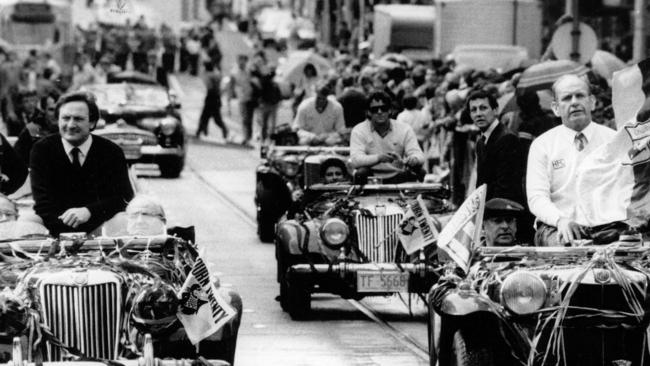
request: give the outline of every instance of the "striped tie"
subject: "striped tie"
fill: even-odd
[[[574,144],[576,148],[578,151],[582,151],[585,147],[587,143],[587,140],[584,134],[580,132],[581,133],[577,133],[574,140]]]

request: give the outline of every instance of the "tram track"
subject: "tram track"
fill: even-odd
[[[424,361],[429,361],[428,349],[427,345],[423,345],[412,336],[392,325],[388,322],[382,319],[381,315],[369,305],[360,300],[346,299],[350,304],[367,318],[377,325],[383,331],[394,339],[402,346],[407,349],[414,355]],[[252,229],[256,229],[257,225],[256,218],[248,212],[235,201],[213,184],[188,162],[185,170],[191,172],[206,189],[230,208],[245,224],[249,225]],[[427,325],[423,324],[423,327]]]

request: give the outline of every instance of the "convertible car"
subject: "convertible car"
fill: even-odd
[[[272,242],[275,234],[275,225],[278,221],[287,211],[294,201],[294,192],[300,190],[320,181],[320,163],[329,157],[343,157],[349,155],[349,147],[303,146],[279,146],[274,145],[263,147],[261,152],[263,161],[256,169],[256,182],[255,201],[257,212],[258,235],[260,240],[264,242]]]
[[[450,191],[441,184],[405,183],[392,185],[372,184],[361,186],[342,183],[320,184],[311,185],[305,193],[305,206],[291,211],[292,218],[280,222],[277,227],[275,244],[277,265],[277,280],[280,286],[280,304],[295,319],[301,319],[309,315],[311,308],[311,294],[317,292],[334,293],[346,298],[360,299],[365,296],[404,293],[426,294],[438,278],[434,256],[427,248],[407,254],[398,236],[400,225],[412,202],[417,199],[423,202],[440,230],[439,216],[448,216],[452,206],[447,200]]]
[[[428,296],[429,312],[428,320],[430,365],[441,365],[650,365],[647,331],[650,318],[650,305],[648,243],[619,241],[606,246],[585,245],[578,247],[480,247],[474,256],[474,263],[466,275],[450,265],[446,273],[432,289]]]
[[[241,300],[235,292],[208,291],[207,300],[193,288],[186,290],[188,279],[192,275],[200,282],[214,280],[200,277],[196,271],[200,259],[193,244],[172,236],[86,239],[72,235],[63,235],[58,239],[7,240],[0,242],[0,283],[3,289],[0,295],[0,362],[16,361],[17,357],[34,362],[39,360],[52,361],[70,360],[108,362],[117,361],[125,364],[143,357],[153,361],[154,355],[158,358],[221,360],[210,363],[216,365],[233,364],[239,323],[241,318]],[[223,305],[224,322],[220,328],[194,344],[190,340],[190,330],[184,326],[182,315],[193,314],[192,308],[199,308],[207,302],[213,308]]]
[[[93,93],[96,97],[101,114],[101,118],[96,129],[93,133],[107,138],[118,144],[123,149],[128,164],[141,163],[158,165],[162,177],[178,177],[184,166],[186,149],[184,129],[178,109],[180,105],[165,87],[159,85],[130,82],[84,86],[81,90]]]

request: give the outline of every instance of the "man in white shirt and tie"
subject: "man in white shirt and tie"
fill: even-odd
[[[595,106],[596,99],[591,93],[589,83],[576,75],[563,75],[553,85],[554,100],[551,105],[555,115],[561,118],[563,124],[546,132],[533,141],[529,152],[526,179],[526,186],[528,202],[531,211],[537,218],[537,231],[535,237],[535,246],[563,245],[576,239],[589,238],[592,231],[576,203],[576,180],[578,168],[587,154],[609,141],[615,134],[614,130],[591,121],[591,113]]]

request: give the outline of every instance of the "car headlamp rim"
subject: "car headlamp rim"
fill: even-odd
[[[517,314],[523,315],[532,313],[542,308],[546,300],[548,290],[543,280],[537,275],[531,272],[522,270],[517,270],[506,277],[501,286],[500,294],[501,300],[504,306],[511,311]]]
[[[349,236],[350,231],[348,225],[344,221],[339,218],[328,218],[323,224],[320,229],[321,238],[326,245],[330,247],[336,248],[340,248],[346,241]]]
[[[170,118],[165,118],[159,121],[159,125],[161,129],[162,134],[166,136],[169,136],[173,134],[176,130],[180,123],[179,119],[168,117]]]

